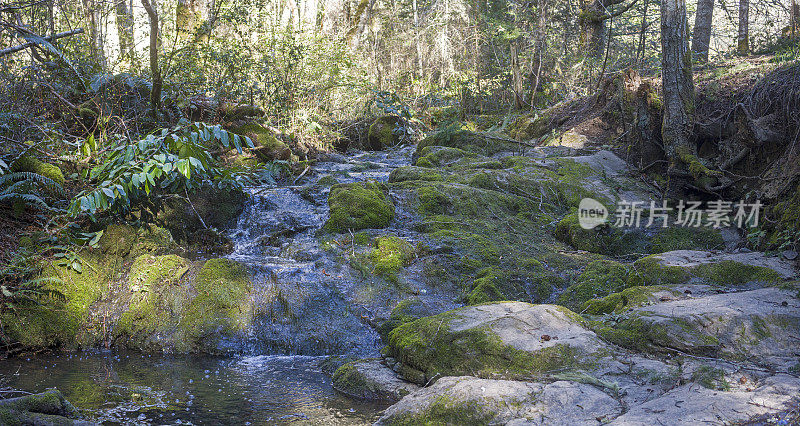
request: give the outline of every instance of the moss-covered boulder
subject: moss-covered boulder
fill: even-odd
[[[11,426],[24,425],[67,425],[80,424],[87,425],[92,423],[75,420],[80,418],[78,410],[64,398],[58,390],[53,389],[42,393],[0,400],[0,424]]]
[[[456,148],[468,152],[484,155],[491,155],[501,152],[517,152],[521,150],[521,146],[519,144],[502,137],[497,137],[477,132],[465,130],[461,130],[460,127],[452,126],[428,136],[419,142],[418,146],[413,158],[416,164],[418,158],[420,158],[424,149],[428,147],[434,146]]]
[[[582,314],[595,315],[613,313],[618,313],[641,306],[654,303],[685,298],[683,293],[665,286],[634,286],[601,298],[589,300],[582,304],[579,310]]]
[[[552,125],[550,117],[543,114],[533,114],[529,115],[522,115],[515,120],[509,127],[507,132],[511,138],[524,141],[539,138],[551,131]]]
[[[249,150],[253,154],[262,162],[269,162],[275,160],[289,160],[291,157],[291,150],[285,143],[281,141],[271,132],[263,126],[257,123],[249,123],[229,128],[234,133],[243,136],[247,136],[252,140],[255,147]]]
[[[195,277],[193,284],[196,295],[181,316],[179,325],[189,342],[194,343],[193,351],[212,352],[231,350],[241,350],[240,344],[245,338],[247,331],[253,320],[253,308],[251,296],[252,289],[250,280],[245,266],[235,261],[227,259],[211,259],[205,262]]]
[[[57,166],[49,163],[43,162],[34,157],[26,155],[19,158],[10,165],[10,170],[14,172],[28,172],[40,175],[50,179],[61,185],[65,184],[65,178],[61,169]]]
[[[387,354],[401,363],[398,369],[405,379],[422,385],[444,376],[473,374],[482,377],[527,377],[553,370],[574,368],[586,363],[595,352],[602,351],[606,346],[594,333],[583,327],[579,316],[562,307],[550,305],[534,305],[518,302],[505,302],[462,308],[407,323],[393,330],[389,335]]]
[[[379,151],[391,147],[398,145],[400,142],[400,137],[397,131],[398,127],[402,125],[399,117],[395,116],[383,116],[374,120],[369,127],[367,138],[367,144],[366,149],[375,151]]]
[[[400,380],[392,370],[377,359],[368,359],[347,363],[338,368],[332,376],[333,387],[337,390],[350,396],[362,399],[388,401],[396,402],[406,395],[418,389],[416,385]]]
[[[609,341],[632,349],[671,353],[675,350],[695,355],[720,357],[736,361],[747,361],[779,369],[787,369],[796,364],[795,352],[800,335],[800,303],[793,292],[774,288],[765,288],[751,291],[710,295],[698,298],[664,302],[635,309],[622,321],[617,323],[596,325],[597,332]]]
[[[344,232],[349,230],[378,229],[387,227],[394,217],[395,207],[388,195],[386,186],[376,182],[369,181],[357,183],[333,185],[327,202],[330,208],[330,216],[324,226],[325,230],[331,232]]]
[[[389,333],[396,328],[407,323],[431,314],[430,310],[420,299],[415,297],[400,301],[392,310],[388,319],[381,323],[377,330],[384,341],[388,342],[389,338]]]
[[[199,231],[209,228],[225,229],[235,225],[238,217],[242,213],[247,196],[244,192],[236,190],[223,190],[215,188],[207,187],[198,191],[190,196],[191,203],[181,199],[170,200],[165,210],[159,214],[158,219],[160,223],[172,233],[174,237],[182,242],[192,243],[192,236]]]

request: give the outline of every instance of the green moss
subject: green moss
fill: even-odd
[[[396,328],[404,324],[411,322],[428,314],[428,311],[424,304],[417,298],[411,298],[399,302],[392,311],[389,318],[380,325],[377,330],[385,342],[388,342],[389,333]]]
[[[209,259],[195,276],[194,285],[197,295],[191,302],[181,320],[180,325],[188,337],[198,339],[221,330],[221,335],[231,335],[243,332],[252,321],[252,304],[249,299],[251,284],[245,266],[230,259]]]
[[[330,209],[330,217],[323,226],[325,230],[331,232],[343,232],[349,230],[357,230],[373,228],[386,228],[394,217],[394,206],[387,194],[385,185],[370,181],[350,184],[339,184],[332,187],[328,201]]]
[[[544,135],[551,130],[550,117],[546,114],[534,114],[532,115],[523,115],[518,118],[510,125],[508,133],[511,138],[524,141],[538,138]]]
[[[425,138],[418,144],[414,159],[418,159],[424,148],[434,146],[458,148],[465,151],[488,156],[505,151],[519,151],[520,147],[517,143],[512,143],[499,138],[492,138],[479,133],[465,130],[461,130],[461,126],[450,126]],[[420,166],[417,162],[413,163]]]
[[[639,351],[650,351],[659,352],[663,350],[662,344],[668,340],[669,332],[666,327],[644,320],[635,315],[613,326],[606,326],[601,323],[592,323],[594,331],[602,338],[616,345]]]
[[[451,204],[450,199],[443,193],[438,190],[434,187],[422,187],[417,192],[420,204],[419,209],[420,213],[427,215],[431,215],[446,214]]]
[[[53,290],[63,295],[66,300],[45,300],[43,304],[20,307],[14,315],[7,315],[4,319],[4,331],[11,339],[29,347],[37,348],[58,346],[72,348],[90,346],[102,337],[102,330],[96,329],[90,319],[92,305],[103,297],[108,291],[109,285],[121,268],[122,262],[120,258],[115,256],[107,256],[88,250],[79,253],[81,268],[81,273],[70,267],[64,267],[53,264],[45,264],[41,276],[58,278],[46,284],[48,289]]]
[[[252,151],[259,160],[267,162],[278,159],[281,160],[288,160],[291,155],[291,151],[285,143],[281,141],[267,129],[259,124],[255,123],[250,123],[234,127],[230,129],[233,133],[243,136],[247,136],[252,140],[255,147]],[[234,156],[239,162],[245,161],[241,155]]]
[[[124,257],[128,255],[136,242],[138,238],[138,234],[137,229],[129,225],[109,224],[105,230],[97,245],[106,253],[114,255],[118,255]]]
[[[703,365],[698,368],[692,375],[692,380],[704,387],[708,389],[724,391],[730,390],[730,385],[725,378],[725,372],[721,369]]]
[[[175,255],[155,256],[144,254],[135,259],[128,277],[128,289],[132,294],[128,309],[121,315],[114,331],[117,338],[129,348],[144,350],[162,350],[161,345],[168,342],[157,342],[166,335],[170,334],[177,325],[178,317],[188,306],[191,294],[185,283],[181,286],[179,282],[189,269],[191,262]],[[178,346],[189,345],[191,342],[179,342]]]
[[[578,362],[576,350],[568,345],[559,344],[542,349],[534,353],[522,351],[503,343],[490,329],[473,329],[454,331],[450,329],[450,322],[454,316],[454,312],[447,312],[435,316],[422,318],[399,327],[390,332],[388,350],[391,356],[408,366],[424,373],[427,380],[449,375],[474,375],[480,377],[489,377],[520,378],[557,369],[575,366]]]
[[[437,397],[421,412],[403,416],[392,417],[387,424],[393,426],[411,426],[424,425],[428,426],[439,425],[465,425],[486,426],[497,423],[494,420],[496,414],[492,412],[486,404],[482,404],[475,401],[464,402],[458,401],[444,395]]]
[[[338,368],[332,375],[332,383],[334,388],[339,391],[358,398],[369,398],[375,394],[376,390],[371,382],[366,379],[363,374],[360,373],[355,365],[358,361],[345,364]]]
[[[419,167],[430,168],[441,167],[450,165],[462,159],[473,159],[479,156],[474,153],[468,152],[458,148],[450,147],[427,146],[417,150],[414,164]]]
[[[635,232],[626,233],[617,228],[606,225],[600,225],[592,229],[585,229],[580,226],[577,212],[573,212],[564,217],[557,225],[554,234],[559,240],[572,246],[577,249],[595,253],[617,256],[632,253],[640,253],[646,250],[647,243],[643,235]]]
[[[62,171],[58,166],[40,161],[34,157],[25,154],[10,165],[10,169],[15,172],[28,172],[38,174],[52,180],[61,185],[65,184],[65,178]]]
[[[605,296],[611,293],[623,290],[627,286],[627,282],[629,271],[626,265],[617,262],[605,260],[593,261],[588,265],[582,274],[578,277],[576,282],[570,286],[559,296],[558,303],[572,309],[576,309],[582,306],[586,302],[592,299]]]
[[[424,168],[409,166],[401,167],[394,170],[390,173],[389,180],[390,183],[410,181],[439,181],[444,180],[440,174]]]
[[[663,286],[650,286],[646,287],[636,286],[625,289],[620,292],[611,294],[601,299],[593,299],[586,302],[580,307],[580,312],[593,315],[612,313],[618,313],[633,308],[641,306],[653,301],[653,293],[660,291],[668,290],[668,288]]]
[[[662,230],[651,239],[650,253],[661,253],[676,250],[710,250],[717,249],[724,246],[724,240],[720,232],[716,229],[710,228],[671,227]]]
[[[722,285],[742,285],[751,282],[777,283],[784,280],[776,271],[769,268],[758,266],[749,265],[730,260],[720,261],[722,262],[702,264],[692,268],[692,273],[707,280],[712,283]]]
[[[676,266],[666,266],[662,265],[659,259],[651,256],[637,260],[631,267],[631,272],[627,281],[628,286],[645,286],[675,284],[680,284],[688,282],[691,278],[691,274],[686,269]]]
[[[702,161],[695,155],[690,152],[688,148],[684,147],[678,147],[677,152],[678,156],[683,163],[687,166],[690,174],[696,179],[720,176],[722,172],[710,169],[704,165]]]
[[[401,267],[408,266],[416,255],[414,247],[406,241],[394,236],[384,236],[375,239],[375,247],[371,252],[369,256],[374,266],[373,271],[376,274],[382,276],[391,282],[398,282],[397,274]]]
[[[500,301],[508,299],[498,287],[496,282],[501,281],[496,275],[488,275],[473,281],[473,288],[467,297],[467,303],[470,305],[474,305],[494,301]]]
[[[324,175],[326,176],[321,177],[316,183],[317,186],[322,187],[329,187],[334,185],[338,183],[338,181],[333,176],[329,175]]]
[[[383,116],[376,119],[370,126],[368,132],[368,149],[373,150],[379,150],[398,145],[400,141],[400,136],[395,132],[401,120],[396,116]]]

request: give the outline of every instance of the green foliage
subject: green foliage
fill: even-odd
[[[72,216],[83,214],[107,214],[123,216],[137,210],[145,221],[151,220],[163,207],[162,199],[173,195],[184,196],[206,185],[228,190],[238,189],[242,186],[231,171],[218,166],[206,146],[216,144],[224,148],[234,148],[241,152],[242,146],[253,147],[253,143],[249,138],[230,133],[220,126],[201,123],[193,123],[171,129],[165,129],[160,132],[133,143],[121,144],[107,152],[101,165],[92,169],[88,178],[97,185],[82,192],[72,200],[69,211]]]
[[[24,249],[15,254],[7,264],[0,265],[0,315],[26,306],[39,304],[43,300],[53,300],[65,302],[64,295],[49,286],[60,284],[60,279],[56,277],[39,277],[39,269],[36,265],[36,256]]]

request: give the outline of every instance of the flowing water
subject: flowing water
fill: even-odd
[[[334,392],[328,375],[323,372],[326,356],[377,357],[382,343],[374,328],[376,316],[386,317],[394,301],[408,296],[408,287],[433,310],[441,311],[454,307],[446,290],[431,288],[413,278],[419,274],[410,267],[404,280],[406,288],[403,292],[364,276],[323,246],[332,243],[318,232],[328,215],[327,198],[331,182],[346,183],[371,179],[385,182],[393,169],[410,163],[413,146],[380,152],[328,157],[296,184],[249,188],[250,198],[235,228],[228,232],[236,247],[229,257],[247,265],[253,278],[256,311],[254,325],[244,339],[225,343],[242,355],[228,358],[159,356],[134,353],[84,353],[10,360],[0,363],[1,385],[37,393],[56,386],[71,402],[105,424],[367,424],[375,420],[384,406],[356,401]],[[398,206],[395,222],[387,231],[413,242],[416,236],[406,225],[411,215]]]

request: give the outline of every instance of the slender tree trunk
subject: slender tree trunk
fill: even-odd
[[[800,30],[800,4],[798,4],[797,0],[791,0],[790,21],[790,27],[787,35],[793,39],[798,36],[798,30]]]
[[[519,63],[518,49],[517,47],[518,41],[513,39],[510,46],[511,50],[510,55],[512,72],[514,99],[514,107],[521,110],[525,104],[523,83],[523,79]]]
[[[692,42],[692,50],[699,61],[706,62],[708,61],[714,6],[714,0],[699,0],[696,13],[694,31]]]
[[[648,12],[649,0],[644,0],[644,5],[642,18],[640,32],[639,47],[637,53],[637,65],[641,66],[644,59],[646,38],[647,20]]]
[[[149,47],[150,66],[152,77],[151,102],[151,113],[154,120],[158,120],[158,111],[160,107],[162,84],[162,78],[158,62],[159,34],[159,20],[157,0],[140,0],[148,15],[150,24]]]
[[[101,34],[98,20],[97,3],[93,0],[83,0],[84,14],[89,30],[89,35],[91,38],[91,49],[92,55],[97,62],[104,70],[106,67],[106,60],[103,47]]]
[[[662,140],[666,156],[673,166],[685,171],[685,165],[696,157],[697,149],[692,138],[695,108],[695,101],[691,57],[688,50],[687,23],[685,0],[663,0],[661,6],[662,69],[664,107],[663,108]]]
[[[134,57],[134,35],[133,30],[134,20],[132,12],[129,10],[125,0],[117,0],[116,5],[116,20],[120,49],[120,54],[122,58],[126,58],[130,61],[133,61]]]
[[[749,0],[739,0],[739,22],[737,42],[737,52],[742,55],[746,55],[749,54]]]
[[[531,89],[530,102],[532,110],[535,104],[535,97],[540,85],[541,73],[547,41],[546,35],[547,23],[547,18],[548,0],[539,0],[538,5],[538,9],[537,24],[535,34],[535,46],[531,70],[533,74],[534,81]]]

